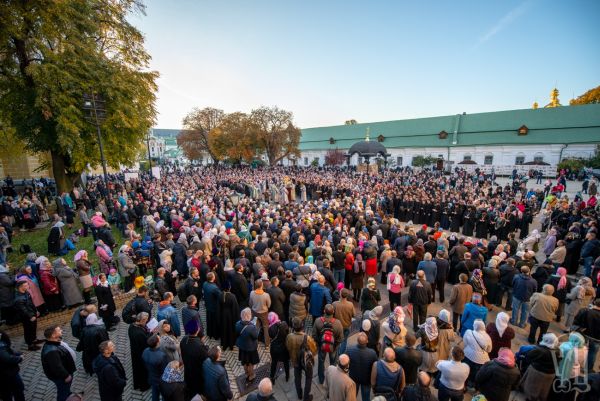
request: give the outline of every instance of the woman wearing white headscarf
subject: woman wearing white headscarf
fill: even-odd
[[[506,312],[500,312],[496,317],[495,323],[488,323],[486,330],[492,341],[492,349],[488,355],[492,359],[497,358],[499,349],[504,347],[510,349],[512,340],[515,336],[515,331],[508,325],[510,318]]]
[[[436,365],[438,358],[437,350],[438,350],[439,335],[436,317],[431,316],[426,319],[424,324],[420,325],[415,335],[416,338],[421,340],[421,344],[420,348],[422,352],[422,363],[419,369],[432,374],[437,371]]]
[[[541,342],[533,349],[526,354],[526,362],[530,364],[520,382],[520,387],[526,398],[531,401],[546,401],[555,378],[555,366],[556,362],[560,361],[560,351],[558,347],[559,343],[558,338],[552,333],[546,333],[543,337]]]
[[[450,355],[451,347],[451,343],[457,338],[457,334],[452,324],[452,319],[451,314],[447,309],[442,309],[439,313],[437,318],[438,336],[438,360],[445,360],[449,359]]]
[[[478,371],[483,365],[490,360],[489,353],[492,349],[492,340],[485,330],[485,323],[480,319],[476,319],[473,324],[473,329],[466,331],[463,337],[465,358],[464,362],[470,367],[470,372],[467,381],[469,387],[473,387],[473,384]]]

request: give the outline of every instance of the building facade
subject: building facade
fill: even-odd
[[[388,167],[410,166],[415,156],[429,156],[442,161],[446,165],[476,166],[499,169],[517,166],[546,166],[547,170],[554,169],[561,160],[567,158],[578,158],[585,159],[593,157],[600,142],[600,104],[585,105],[516,110],[485,113],[463,114],[427,118],[357,124],[303,129],[300,145],[301,157],[283,162],[303,166],[314,164],[324,165],[327,153],[333,150],[346,152],[352,144],[365,139],[366,132],[370,130],[370,140],[382,142],[389,154]],[[350,160],[351,165],[359,164],[359,158],[355,155]]]

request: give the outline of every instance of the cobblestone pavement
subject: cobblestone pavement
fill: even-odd
[[[40,352],[33,352],[27,351],[23,341],[22,333],[19,327],[9,328],[14,348],[23,352],[24,360],[21,365],[21,372],[26,390],[26,400],[39,401],[51,401],[55,399],[56,393],[55,386],[46,377],[43,373],[40,360]],[[116,345],[116,353],[124,365],[129,381],[125,389],[124,400],[151,400],[150,391],[142,393],[132,388],[132,373],[127,332],[128,325],[121,322],[115,331],[109,333],[111,339]],[[99,400],[97,380],[95,376],[91,377],[85,374],[81,360],[81,353],[77,353],[77,371],[74,375],[72,388],[74,392],[82,393],[85,400]],[[38,329],[38,337],[42,337],[43,330],[51,324],[62,324],[64,335],[64,340],[75,350],[78,340],[71,335],[71,330],[68,324],[72,311],[66,311],[41,319]],[[224,352],[224,358],[232,389],[237,399],[244,400],[247,396],[239,397],[236,381],[236,377],[243,375],[243,369],[237,359],[237,350]],[[287,383],[284,376],[280,374],[274,385],[275,396],[278,401],[297,400],[292,377]],[[318,382],[315,365],[312,391],[315,401],[326,400],[324,389]],[[512,348],[516,351],[521,345],[526,344],[527,330],[516,328],[517,335]],[[259,366],[270,363],[270,357],[260,343],[259,348],[260,362]],[[434,303],[430,306],[428,313],[435,316],[442,307],[449,309],[449,304]],[[580,187],[582,183],[569,181],[568,185],[570,198]],[[558,335],[562,333],[563,327],[553,321],[550,326],[550,330]],[[384,285],[379,284],[379,288],[382,294],[382,304],[387,303],[387,292]],[[487,322],[495,321],[495,316],[500,310],[496,306],[488,316]],[[407,316],[406,325],[408,329],[412,331],[412,322]],[[446,299],[449,299],[450,285],[446,285]],[[403,304],[406,305],[407,289],[403,293]],[[349,339],[349,346],[355,343],[355,335]],[[218,345],[217,341],[207,340],[208,345]],[[518,401],[522,398],[516,393],[512,400]],[[508,181],[505,179],[498,179],[501,186]],[[467,393],[465,400],[471,400],[471,394]],[[116,313],[120,316],[120,310]]]
[[[41,401],[50,401],[55,399],[55,386],[43,374],[40,361],[40,352],[33,352],[27,351],[21,335],[13,336],[14,347],[24,353],[24,360],[21,366],[21,372],[26,390],[26,400]],[[128,325],[121,322],[115,331],[109,333],[111,339],[116,345],[116,353],[123,363],[129,381],[125,389],[124,400],[151,400],[150,391],[143,393],[133,389],[131,379],[132,373],[127,332]],[[72,390],[83,394],[85,400],[99,400],[97,381],[95,376],[91,377],[84,373],[81,360],[81,353],[77,353],[77,371],[74,375]],[[235,378],[243,374],[243,369],[237,359],[237,350],[224,352],[225,365],[229,376],[232,389],[237,399],[244,400],[247,396],[239,397]],[[281,371],[274,386],[275,398],[280,401],[297,400],[292,377],[287,383],[284,375]],[[323,387],[318,382],[315,365],[312,391],[315,401],[326,400]],[[69,324],[63,324],[64,340],[75,350],[78,340],[72,336]],[[513,350],[526,343],[527,330],[516,328],[517,336],[513,344]],[[270,364],[270,358],[261,343],[259,347],[260,362],[259,366]],[[435,316],[442,307],[449,308],[447,302],[443,304],[437,303],[430,306],[428,313]],[[382,295],[382,304],[387,303],[387,293],[383,285],[379,285]],[[488,321],[495,321],[495,315],[501,310],[495,308],[488,316]],[[558,334],[563,328],[553,322],[550,330]],[[407,315],[406,326],[410,332],[412,329],[412,320]],[[53,322],[48,321],[46,325],[38,327],[38,336],[41,336],[43,329]],[[208,345],[218,345],[217,341],[207,340]],[[349,345],[355,344],[355,336],[351,336]],[[403,294],[403,304],[406,304],[407,290]],[[449,298],[450,286],[446,285],[447,300]],[[470,399],[469,394],[466,401]],[[56,319],[61,318],[57,315]]]

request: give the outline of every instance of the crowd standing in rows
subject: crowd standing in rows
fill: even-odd
[[[0,303],[2,318],[9,323],[21,322],[28,350],[37,351],[42,342],[41,360],[46,376],[56,385],[58,401],[69,397],[77,352],[81,352],[85,373],[97,375],[101,400],[120,400],[128,379],[136,390],[152,392],[152,400],[231,399],[233,395],[221,353],[236,349],[249,386],[254,383],[260,341],[271,356],[270,380],[263,380],[249,399],[271,400],[278,362],[283,363],[286,382],[292,369],[298,398],[310,401],[314,363],[329,400],[373,399],[435,400],[431,387],[436,387],[439,401],[462,400],[466,391],[476,391],[480,399],[507,401],[513,388],[525,393],[528,400],[571,399],[583,389],[578,399],[598,400],[599,374],[592,373],[600,341],[600,243],[597,228],[596,179],[588,180],[586,199],[579,193],[571,200],[565,194],[565,174],[542,190],[528,190],[526,177],[516,176],[506,187],[496,185],[494,176],[481,173],[399,170],[374,177],[346,171],[293,168],[199,168],[163,170],[160,180],[147,176],[127,181],[114,175],[108,183],[90,176],[87,184],[55,198],[56,209],[48,239],[48,256],[39,256],[27,248],[27,264],[9,269],[7,258],[14,227],[29,228],[25,211],[35,209],[39,220],[49,200],[44,185],[29,189],[19,197],[3,196],[0,212]],[[11,349],[9,336],[0,333],[1,387],[5,399],[22,399],[23,387],[17,368],[23,357]],[[79,343],[75,351],[63,340],[60,325],[44,328],[44,339],[37,339],[37,320],[41,315],[65,308],[75,308],[71,328]],[[109,336],[118,324],[128,324],[133,377],[127,377]],[[94,267],[86,250],[77,250],[77,235],[93,235],[98,265]],[[516,331],[528,328],[530,345],[513,352],[511,343]],[[114,295],[121,292],[136,293],[117,317]],[[547,330],[553,320],[567,333],[563,341]],[[390,312],[385,311],[377,281],[386,286]],[[436,316],[429,313],[437,297],[442,309]],[[358,331],[356,345],[348,346],[348,336]],[[125,243],[117,244],[112,230],[119,230]],[[539,219],[541,230],[529,230],[534,218]],[[494,322],[487,318],[493,308],[500,310]],[[206,338],[220,341],[221,346],[207,346]],[[446,286],[452,286],[446,303]]]

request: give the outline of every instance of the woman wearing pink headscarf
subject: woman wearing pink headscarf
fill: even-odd
[[[498,357],[484,364],[479,370],[475,379],[475,384],[478,390],[490,401],[508,401],[512,390],[516,389],[520,379],[520,374],[519,370],[516,366],[514,353],[508,348],[501,348],[498,352]]]
[[[269,312],[267,318],[269,325],[269,337],[271,338],[270,347],[271,362],[270,373],[270,377],[273,383],[274,382],[277,365],[279,361],[283,362],[286,379],[288,382],[290,368],[289,363],[290,357],[286,345],[286,339],[289,332],[289,328],[286,322],[280,321],[279,316],[274,312]]]
[[[559,300],[559,306],[556,315],[556,322],[560,322],[561,318],[562,318],[566,302],[566,298],[572,288],[571,282],[567,277],[567,270],[563,267],[559,267],[554,275],[549,277],[546,283],[552,285],[555,289],[553,296]]]

